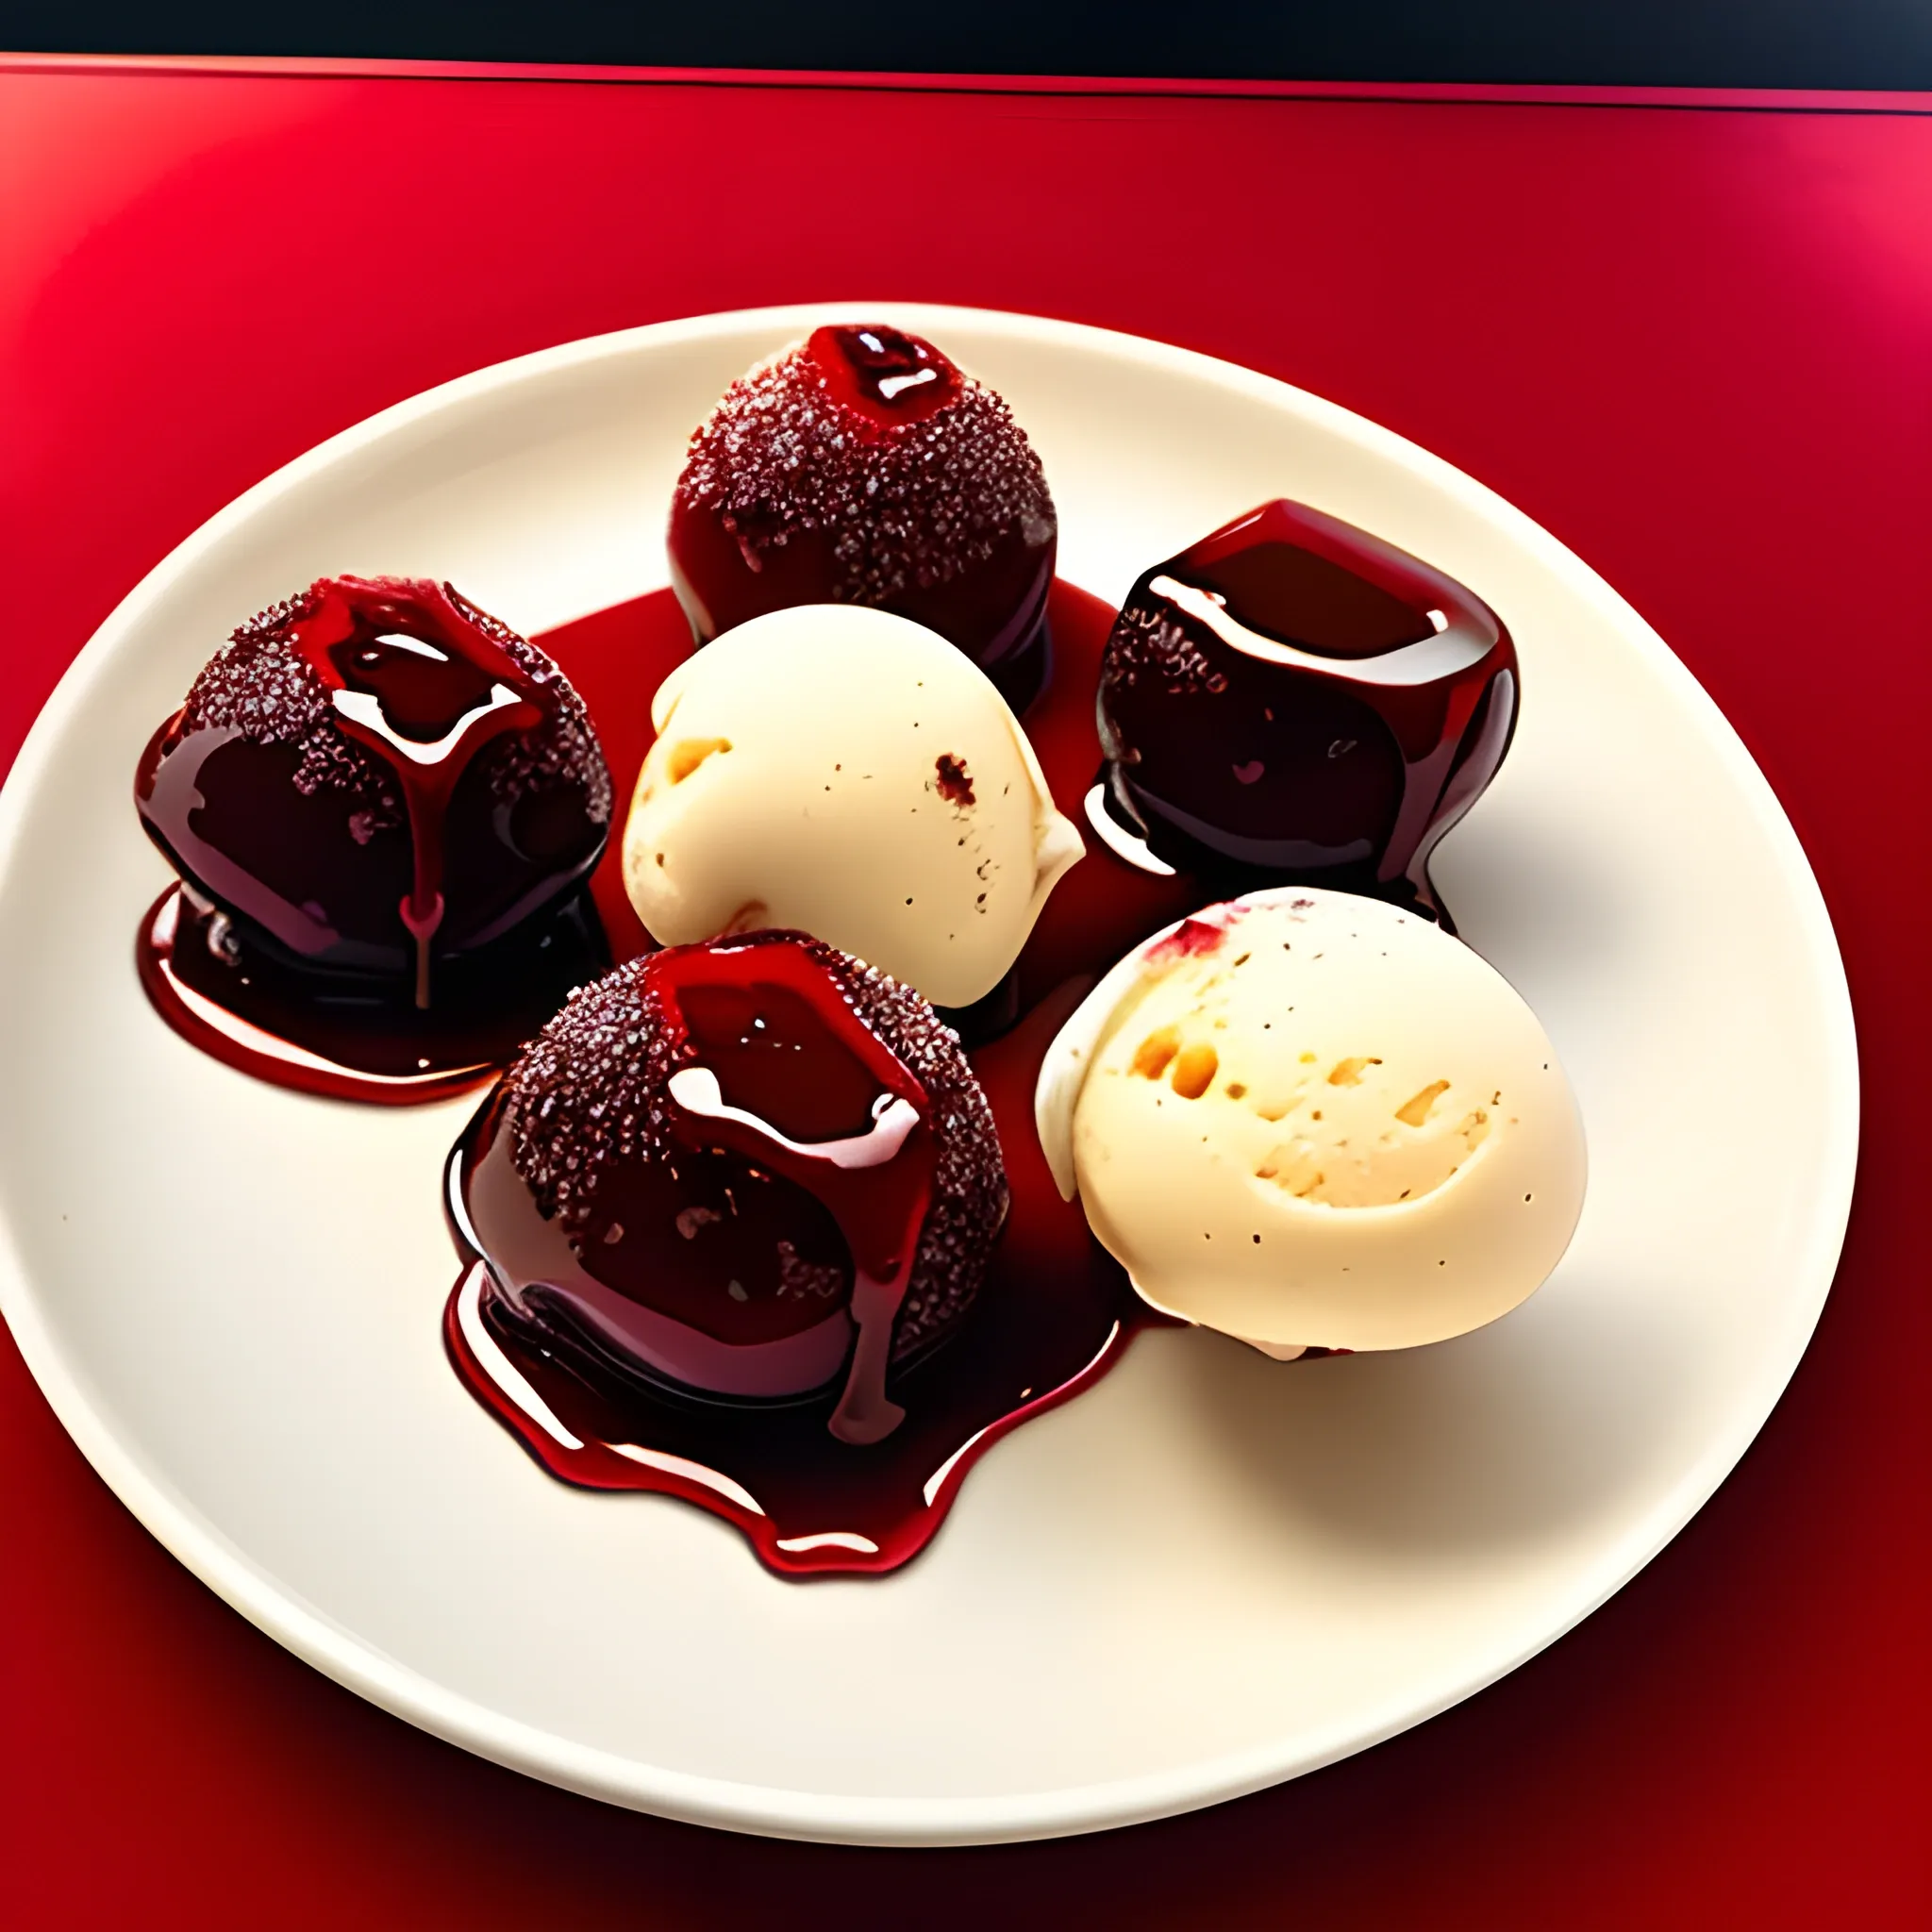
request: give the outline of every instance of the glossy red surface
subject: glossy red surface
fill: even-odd
[[[924,420],[958,395],[961,385],[958,370],[933,345],[885,325],[868,327],[828,326],[813,330],[806,344],[838,403],[858,409],[879,427]]]
[[[418,1017],[404,1002],[372,1012],[373,1002],[360,1002],[346,1013],[318,1006],[301,978],[238,970],[224,953],[222,913],[197,910],[178,886],[169,888],[139,921],[131,947],[138,977],[158,1015],[190,1044],[250,1076],[294,1091],[366,1105],[410,1106],[448,1098],[486,1084],[559,1002],[575,980],[594,972],[603,957],[602,936],[579,924],[571,932],[572,976],[517,983],[483,1008]],[[580,919],[583,898],[576,894],[566,910]]]
[[[1042,1050],[1074,1002],[1071,989],[974,1058],[1008,1145],[1011,1208],[986,1282],[956,1332],[886,1385],[904,1418],[885,1439],[856,1450],[829,1433],[830,1396],[802,1405],[758,1408],[667,1400],[569,1370],[539,1350],[539,1334],[491,1320],[486,1289],[485,1325],[580,1446],[572,1450],[530,1424],[480,1368],[458,1320],[461,1278],[444,1311],[444,1343],[466,1386],[558,1478],[593,1489],[655,1491],[720,1515],[739,1528],[767,1567],[792,1577],[885,1574],[914,1558],[938,1533],[974,1464],[1005,1435],[1089,1388],[1116,1364],[1138,1332],[1166,1323],[1139,1303],[1116,1264],[1091,1240],[1081,1210],[1060,1199],[1035,1139],[1013,1131],[1027,1116]],[[649,1464],[608,1445],[635,1446],[666,1460]]]
[[[1098,692],[1107,811],[1151,864],[1213,872],[1229,896],[1257,885],[1296,882],[1372,893],[1422,910],[1454,930],[1428,872],[1430,853],[1486,787],[1507,752],[1520,699],[1516,651],[1499,618],[1464,585],[1370,533],[1288,499],[1274,499],[1202,538],[1175,558],[1150,565],[1131,588],[1107,647]]]
[[[1739,725],[1804,837],[1838,925],[1864,1037],[1865,1156],[1843,1265],[1812,1349],[1755,1448],[1674,1545],[1578,1630],[1478,1698],[1358,1758],[1215,1811],[1089,1840],[958,1853],[875,1853],[735,1839],[610,1810],[468,1757],[360,1703],[259,1637],[153,1543],[87,1468],[8,1350],[0,1373],[6,1916],[17,1926],[378,1927],[845,1927],[916,1895],[923,1924],[1360,1928],[1918,1928],[1932,1909],[1926,1857],[1928,1353],[1924,1253],[1926,901],[1916,878],[1932,653],[1918,558],[1932,519],[1932,100],[1824,113],[1539,98],[1220,99],[1195,92],[671,87],[189,75],[1,77],[0,533],[8,589],[0,745],[10,753],[73,653],[145,570],[225,501],[321,438],[433,382],[554,341],[692,311],[871,291],[1040,310],[1177,341],[1287,377],[1411,436],[1503,492],[1586,557],[1655,624]],[[324,237],[389,232],[400,219],[466,270],[462,302],[283,303],[264,327],[264,292]],[[743,222],[776,172],[891,151],[947,205],[943,256],[919,228]],[[1149,273],[1148,237],[1182,234],[1186,274]],[[1298,184],[1277,218],[1254,183]]]
[[[340,1097],[393,1105],[442,1097],[508,1058],[575,986],[609,962],[584,884],[608,841],[613,797],[603,758],[574,692],[550,659],[437,580],[327,578],[242,625],[197,675],[184,706],[151,737],[134,774],[134,802],[142,826],[183,880],[182,889],[142,918],[134,941],[142,982],[159,1013],[191,1042],[260,1079]]]

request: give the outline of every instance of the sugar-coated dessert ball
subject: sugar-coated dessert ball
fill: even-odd
[[[991,1113],[955,1036],[914,991],[844,954],[801,934],[767,931],[644,956],[576,992],[506,1075],[468,1151],[461,1191],[468,1237],[490,1262],[503,1315],[595,1373],[637,1377],[731,1401],[771,1401],[839,1391],[832,1432],[857,1444],[881,1439],[903,1415],[885,1389],[890,1370],[945,1337],[973,1304],[1007,1211],[1008,1189]]]
[[[803,604],[841,602],[882,608],[924,624],[959,647],[1024,708],[1043,675],[1045,613],[1057,546],[1057,515],[1039,459],[1005,402],[926,341],[884,325],[825,326],[738,379],[694,436],[674,499],[668,539],[674,584],[701,642],[765,612]]]
[[[1432,849],[1487,786],[1507,749],[1518,704],[1516,652],[1507,631],[1491,608],[1451,577],[1375,537],[1307,507],[1278,499],[1235,521],[1142,575],[1128,595],[1105,651],[1098,703],[1106,769],[1087,806],[1096,832],[1120,855],[1152,869],[1209,873],[1256,884],[1289,879],[1374,893],[1441,916],[1426,867]]]
[[[1354,1350],[1396,1348],[1449,1338],[1497,1318],[1536,1291],[1563,1256],[1580,1214],[1587,1174],[1582,1128],[1568,1082],[1541,1025],[1513,988],[1473,950],[1420,916],[1357,895],[1290,888],[1262,891],[1192,917],[1143,945],[1104,978],[1048,1051],[1036,1098],[1040,1133],[1063,1194],[1078,1193],[1094,1232],[1154,1306],[1288,1357],[1307,1346]]]
[[[245,624],[196,676],[181,710],[151,741],[137,775],[136,802],[143,825],[200,902],[220,911],[213,942],[283,970],[393,984],[422,1008],[432,1004],[443,969],[510,939],[581,885],[608,840],[612,787],[584,705],[550,658],[444,584],[425,580],[343,577],[323,580]]]
[[[880,967],[943,1008],[966,1008],[991,991],[1013,963],[1053,886],[1083,854],[1080,833],[1056,808],[1025,733],[989,679],[940,637],[910,621],[869,608],[822,604],[774,612],[732,630],[674,670],[653,700],[656,739],[641,770],[623,842],[626,890],[647,929],[662,943],[686,943],[735,928],[772,925],[804,929]]]

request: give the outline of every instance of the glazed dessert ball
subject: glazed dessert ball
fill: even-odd
[[[599,1375],[629,1377],[717,1400],[767,1402],[839,1391],[830,1430],[854,1444],[881,1440],[904,1416],[885,1391],[889,1371],[948,1335],[973,1303],[1008,1209],[1008,1190],[991,1113],[955,1038],[915,992],[846,955],[801,934],[769,931],[644,956],[577,992],[508,1073],[468,1152],[461,1191],[468,1236],[492,1267],[499,1314]]]
[[[1515,648],[1497,616],[1457,581],[1380,540],[1307,507],[1278,499],[1239,519],[1140,577],[1123,608],[1105,653],[1098,707],[1106,767],[1087,808],[1094,828],[1117,854],[1152,871],[1196,871],[1241,881],[1295,880],[1374,893],[1441,916],[1426,867],[1432,849],[1489,783],[1507,749],[1518,703]]]
[[[1048,1051],[1036,1100],[1041,1136],[1063,1195],[1078,1194],[1094,1232],[1153,1306],[1290,1357],[1307,1346],[1354,1350],[1398,1348],[1441,1340],[1495,1320],[1540,1287],[1563,1255],[1582,1209],[1586,1162],[1580,1120],[1564,1073],[1538,1020],[1512,988],[1473,950],[1419,916],[1362,896],[1291,889],[1260,891],[1182,922],[1114,968]]]
[[[641,770],[623,842],[626,891],[649,932],[663,944],[686,943],[736,928],[773,925],[804,929],[880,967],[942,1008],[966,1008],[989,993],[1008,971],[1054,885],[1083,853],[1079,831],[1055,808],[1027,737],[991,681],[942,639],[910,621],[870,608],[822,605],[791,608],[748,622],[684,661],[660,687],[652,705],[657,738]]]
[[[736,381],[694,438],[674,497],[668,540],[674,584],[701,643],[758,615],[792,606],[832,602],[878,608],[919,622],[958,645],[1022,708],[1043,678],[1046,602],[1056,558],[1057,519],[1040,462],[1004,401],[925,341],[884,325],[824,326]]]
[[[144,827],[179,874],[193,907],[210,920],[208,941],[237,964],[358,984],[427,1010],[449,974],[484,970],[497,950],[553,915],[584,881],[608,839],[612,790],[603,758],[581,701],[547,656],[445,585],[424,579],[325,579],[244,625],[198,675],[182,708],[150,742],[137,776],[136,802]]]

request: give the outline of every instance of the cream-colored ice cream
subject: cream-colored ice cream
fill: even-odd
[[[1310,1345],[1368,1351],[1425,1343],[1467,1331],[1506,1313],[1540,1287],[1563,1255],[1580,1213],[1587,1174],[1582,1128],[1569,1084],[1541,1024],[1514,990],[1472,949],[1422,918],[1350,893],[1274,888],[1197,915],[1137,950],[1096,987],[1049,1049],[1035,1097],[1040,1135],[1062,1193],[1079,1195],[1094,1232],[1153,1306],[1287,1357]]]
[[[658,690],[651,711],[658,737],[641,769],[624,840],[627,894],[654,938],[670,945],[761,925],[802,929],[891,974],[941,1007],[965,1007],[993,990],[1013,962],[1052,887],[1084,851],[1079,832],[1056,808],[1024,731],[992,684],[958,648],[920,625],[868,608],[826,604],[778,610],[726,632],[681,664]]]

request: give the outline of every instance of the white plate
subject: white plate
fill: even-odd
[[[1387,431],[1272,379],[1169,347],[1047,320],[883,302],[707,317],[586,341],[480,372],[370,419],[270,477],[202,528],[135,590],[81,654],[36,725],[0,804],[0,1303],[59,1418],[130,1509],[194,1572],[284,1645],[381,1706],[487,1757],[598,1797],[715,1825],[831,1840],[924,1844],[1034,1837],[1124,1824],[1214,1802],[1335,1760],[1456,1703],[1548,1644],[1634,1574],[1707,1498],[1762,1424],[1813,1329],[1840,1247],[1857,1125],[1853,1025],[1835,939],[1803,853],[1768,787],[1716,708],[1642,621],[1574,556],[1484,488]],[[282,1093],[198,1056],[148,1011],[132,968],[134,924],[167,875],[136,826],[129,784],[140,746],[235,622],[325,572],[435,574],[531,631],[662,584],[661,527],[687,434],[735,373],[836,314],[891,316],[933,337],[1006,394],[1041,449],[1062,516],[1062,573],[1112,600],[1142,567],[1266,497],[1287,493],[1374,530],[1466,581],[1505,616],[1524,661],[1523,725],[1501,778],[1442,851],[1438,876],[1466,932],[1538,1008],[1575,1080],[1591,1144],[1591,1193],[1571,1255],[1539,1296],[1491,1329],[1427,1350],[1282,1369],[1208,1333],[1153,1334],[1095,1391],[1022,1430],[977,1468],[933,1548],[888,1581],[787,1584],[762,1572],[733,1529],[675,1501],[583,1493],[552,1481],[456,1382],[438,1335],[455,1261],[438,1210],[438,1167],[467,1104],[390,1112]]]

